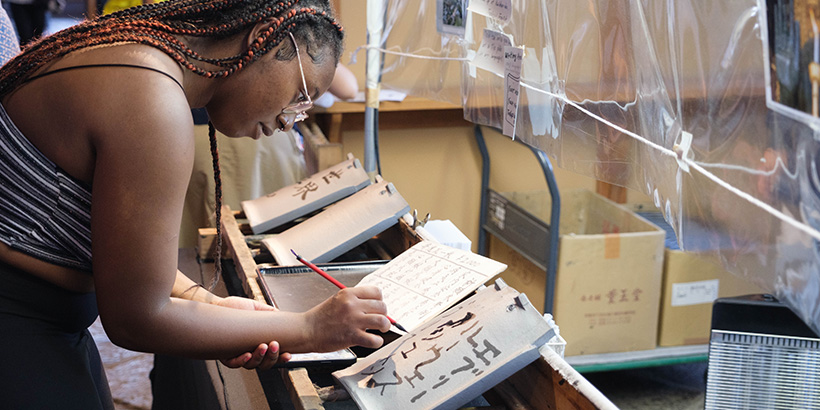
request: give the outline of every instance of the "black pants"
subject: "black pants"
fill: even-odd
[[[97,317],[95,293],[76,293],[68,291],[14,268],[0,263],[0,400],[1,406],[11,409],[113,409],[113,402],[98,350],[87,328]]]
[[[35,38],[42,36],[46,27],[46,13],[48,8],[47,1],[41,0],[36,0],[31,4],[21,4],[9,3],[11,16],[14,21],[20,40],[20,44],[23,45]]]

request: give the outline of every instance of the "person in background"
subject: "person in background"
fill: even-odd
[[[145,4],[157,3],[164,0],[105,0],[103,6],[101,10],[102,14],[109,14],[129,8]]]
[[[216,129],[231,138],[271,136],[276,128],[288,131],[304,117],[313,100],[330,87],[342,49],[343,34],[326,0],[170,0],[161,3],[136,7],[78,24],[36,41],[0,68],[0,225],[0,396],[7,408],[111,409],[113,405],[96,348],[87,328],[98,315],[111,342],[128,349],[197,359],[219,359],[229,366],[266,369],[293,353],[333,351],[356,345],[377,349],[384,341],[371,330],[388,331],[390,324],[380,290],[374,287],[347,287],[306,313],[281,312],[248,299],[218,297],[178,272],[178,236],[184,200],[194,160],[195,135],[191,109],[205,107],[209,116],[209,133],[216,188],[216,220],[220,219],[220,179]]]
[[[358,82],[352,71],[343,64],[338,64],[334,76],[334,77],[327,92],[342,100],[349,100],[355,98],[359,90]]]
[[[19,44],[23,46],[38,37],[42,36],[45,31],[47,25],[46,16],[48,9],[48,0],[6,0],[10,7],[11,16],[14,22],[19,38]]]
[[[18,39],[11,21],[0,1],[0,66],[19,53],[20,49]]]

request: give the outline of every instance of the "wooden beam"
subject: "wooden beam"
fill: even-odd
[[[323,402],[313,384],[305,368],[297,368],[295,369],[283,369],[283,379],[287,389],[291,397],[292,404],[296,410],[324,410]]]
[[[240,279],[243,283],[244,290],[249,297],[267,305],[267,303],[258,281],[259,277],[258,269],[252,254],[246,243],[243,235],[233,213],[228,205],[223,205],[221,222],[223,231],[223,237],[226,241],[226,245],[230,250]]]

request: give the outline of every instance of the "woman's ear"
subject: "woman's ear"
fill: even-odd
[[[274,23],[272,17],[266,20],[255,24],[248,33],[245,44],[246,48],[250,48],[251,44],[264,35],[267,31],[273,31]]]

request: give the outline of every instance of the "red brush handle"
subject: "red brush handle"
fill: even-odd
[[[303,264],[329,281],[339,288],[345,290],[346,286],[312,263],[304,259],[297,254],[291,248],[291,252],[292,252],[299,262]],[[405,328],[403,327],[390,317],[386,315],[391,324],[395,326],[401,330],[406,332]]]

